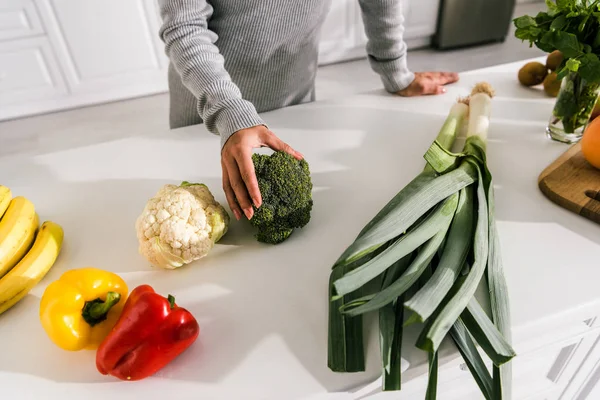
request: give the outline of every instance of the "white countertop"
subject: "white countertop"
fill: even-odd
[[[177,271],[152,270],[138,253],[134,224],[146,201],[164,184],[186,180],[206,183],[221,203],[226,205],[220,182],[219,139],[199,126],[170,131],[159,131],[78,148],[0,158],[0,182],[35,202],[41,220],[51,219],[65,228],[65,248],[51,272],[24,300],[0,318],[0,384],[4,394],[19,393],[19,398],[80,398],[91,399],[158,398],[170,393],[174,398],[233,399],[353,399],[352,390],[378,378],[380,361],[376,335],[370,338],[367,353],[367,372],[356,374],[336,374],[327,369],[327,288],[330,266],[370,218],[425,165],[422,155],[435,136],[456,96],[468,94],[473,84],[484,79],[496,88],[488,150],[489,164],[496,184],[497,214],[504,262],[510,293],[515,340],[519,344],[550,321],[586,307],[596,307],[600,299],[598,257],[600,250],[600,226],[560,208],[543,197],[536,186],[539,173],[568,147],[545,138],[544,129],[554,101],[537,91],[520,87],[515,75],[522,62],[462,74],[460,82],[450,87],[447,95],[407,99],[390,96],[381,91],[278,110],[264,115],[274,132],[304,154],[310,164],[314,186],[314,209],[310,224],[279,246],[264,246],[255,241],[248,223],[233,220],[229,233],[207,258]],[[118,272],[132,288],[146,282],[163,294],[174,294],[179,304],[193,312],[202,327],[199,339],[189,350],[155,376],[139,382],[120,382],[96,372],[93,351],[69,353],[59,349],[48,340],[38,320],[39,299],[46,285],[68,269],[93,266]],[[422,373],[425,354],[407,344],[404,355],[412,365],[405,378]],[[454,350],[447,345],[444,360],[456,358]]]

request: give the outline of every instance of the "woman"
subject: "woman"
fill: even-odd
[[[252,203],[258,208],[262,203],[251,157],[253,149],[264,146],[287,152],[300,159],[302,155],[280,140],[260,117],[258,113],[314,100],[319,38],[320,30],[329,10],[331,0],[159,0],[160,13],[163,20],[160,35],[171,63],[169,69],[170,105],[170,128],[204,123],[210,132],[220,135],[223,188],[230,207],[238,221],[243,213],[249,220],[253,214]],[[373,71],[379,75],[386,91],[403,96],[409,96],[444,93],[444,85],[457,81],[459,77],[454,73],[412,73],[407,66],[401,0],[358,0],[368,40],[367,47],[368,58]]]

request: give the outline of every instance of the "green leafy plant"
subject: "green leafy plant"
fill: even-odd
[[[565,133],[571,133],[588,122],[591,111],[597,98],[597,94],[600,82],[600,0],[546,0],[547,10],[539,13],[535,16],[525,15],[517,18],[513,21],[516,28],[515,36],[524,41],[529,41],[530,47],[534,45],[544,51],[550,53],[558,49],[563,55],[564,59],[557,69],[558,79],[568,78],[568,84],[564,85],[557,100],[554,115],[563,122]]]

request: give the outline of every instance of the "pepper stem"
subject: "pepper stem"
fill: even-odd
[[[121,296],[119,293],[111,291],[107,293],[106,300],[104,301],[99,298],[91,301],[86,302],[82,311],[82,316],[85,321],[92,327],[97,324],[107,319],[107,315],[111,308],[117,304],[120,300]]]
[[[169,294],[167,300],[168,298],[169,305],[170,303],[170,307],[172,310],[175,306],[175,297]]]

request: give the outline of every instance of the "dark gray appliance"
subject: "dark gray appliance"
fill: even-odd
[[[500,41],[504,41],[509,31],[515,6],[515,0],[440,0],[440,8],[437,31],[433,39],[433,45],[439,49],[456,48]]]

